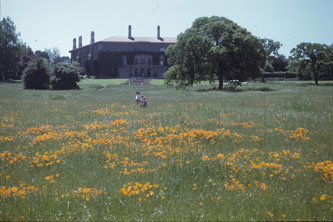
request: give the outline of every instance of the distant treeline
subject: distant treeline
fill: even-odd
[[[278,78],[289,79],[293,78],[300,77],[301,80],[312,80],[312,78],[307,76],[305,77],[301,77],[296,75],[298,74],[295,72],[286,71],[284,72],[281,71],[277,72],[264,72],[264,78]],[[325,73],[320,73],[319,75],[319,79],[322,80],[333,80],[333,74]]]

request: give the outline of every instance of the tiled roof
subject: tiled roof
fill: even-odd
[[[131,39],[127,37],[110,37],[100,41],[101,42],[142,42],[159,43],[176,43],[177,39],[178,38],[172,37],[163,37],[159,39],[158,38],[150,37],[132,37]]]
[[[141,43],[160,43],[173,44],[177,42],[177,38],[175,37],[163,37],[159,39],[156,37],[157,38],[151,37],[132,37],[131,39],[127,37],[110,37],[103,40],[95,42],[94,44],[102,43],[104,42],[108,42],[113,43],[111,42],[118,43]],[[73,49],[69,51],[70,53],[74,51],[83,49],[91,46],[91,44],[86,45],[82,46],[84,47]]]

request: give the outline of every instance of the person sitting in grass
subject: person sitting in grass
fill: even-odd
[[[144,109],[147,105],[147,102],[146,97],[142,96],[141,100],[140,101],[140,106],[144,107]]]
[[[136,101],[136,105],[139,105],[140,104],[141,96],[139,90],[138,92],[137,90],[135,99]]]

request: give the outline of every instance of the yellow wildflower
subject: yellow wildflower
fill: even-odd
[[[15,193],[16,192],[18,191],[18,187],[15,186],[11,188],[11,191]]]
[[[267,214],[271,219],[274,215],[272,212],[268,211],[267,210]]]
[[[83,188],[82,193],[85,194],[89,193],[91,189],[89,188]]]
[[[209,159],[210,158],[206,155],[205,154],[202,158],[202,161],[208,161]]]
[[[224,155],[220,153],[216,156],[220,159],[223,159],[224,157]]]
[[[267,185],[265,183],[261,183],[260,186],[261,189],[263,190],[267,190]]]

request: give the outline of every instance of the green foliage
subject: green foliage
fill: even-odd
[[[47,89],[49,88],[50,78],[50,66],[47,60],[46,60],[42,58],[37,58],[29,63],[27,67],[24,69],[23,74],[23,80],[24,88],[27,89]]]
[[[279,55],[278,51],[282,45],[280,42],[265,38],[266,39],[260,39],[261,44],[262,44],[265,51],[266,59],[270,61],[271,63],[271,58],[278,57]]]
[[[271,63],[267,60],[266,60],[264,68],[265,73],[266,72],[274,72],[274,69]]]
[[[35,53],[36,56],[42,58],[46,59],[49,63],[50,59],[48,52],[45,50],[44,51],[37,50]]]
[[[286,56],[282,55],[278,55],[278,56],[273,58],[271,63],[273,67],[274,71],[287,71],[288,59],[287,60]]]
[[[87,74],[85,69],[79,64],[81,63],[79,63],[75,61],[70,64],[75,67],[78,71],[80,76],[82,77],[86,75]]]
[[[223,17],[212,16],[214,17],[202,17],[197,19],[193,22],[192,27],[179,35],[176,44],[171,46],[165,51],[168,58],[168,63],[172,66],[165,75],[166,83],[168,85],[175,83],[177,87],[183,88],[188,87],[205,80],[212,82],[218,79],[219,83],[219,89],[223,89],[223,80],[237,79],[242,81],[249,78],[254,78],[261,75],[261,70],[265,63],[265,53],[261,44],[258,39],[245,29],[228,19]]]
[[[331,76],[333,76],[333,43],[328,47],[327,47],[325,52],[326,56],[325,63],[325,71]]]
[[[40,57],[47,59],[50,64],[53,65],[57,64],[58,63],[63,63],[70,64],[70,58],[67,56],[61,56],[60,54],[60,50],[56,47],[55,46],[52,50],[50,49],[44,49],[44,51],[37,50],[35,53],[35,56]]]
[[[282,45],[280,42],[265,38],[266,39],[260,39],[260,41],[264,49],[265,53],[266,61],[264,69],[265,72],[284,71],[286,71],[286,68],[288,64],[288,62],[287,58],[283,55],[279,54],[279,50]]]
[[[265,72],[264,75],[265,78],[296,78],[296,72]]]
[[[80,88],[77,84],[80,80],[80,71],[79,67],[75,64],[57,63],[52,69],[48,62],[45,58],[37,57],[29,63],[23,72],[23,81],[25,89],[49,89],[51,83],[51,88],[55,90],[78,89]]]
[[[208,38],[202,35],[201,33],[194,29],[188,29],[182,34],[178,36],[177,44],[171,46],[167,48],[166,53],[168,59],[168,63],[172,65],[169,69],[164,76],[166,80],[166,84],[170,85],[175,81],[177,88],[184,88],[192,85],[206,79],[206,74],[210,66],[207,55],[208,55],[210,50],[211,44]]]
[[[310,77],[314,79],[316,85],[318,85],[319,75],[322,72],[330,72],[332,61],[331,63],[331,58],[333,58],[332,49],[325,44],[311,43],[303,43],[298,44],[295,49],[294,47],[291,51],[292,56],[288,66],[291,70],[295,70],[299,76],[305,79]]]
[[[15,78],[18,72],[18,64],[20,60],[20,57],[24,51],[25,46],[19,39],[19,35],[16,31],[15,23],[8,17],[4,18],[0,22],[0,81],[9,78]]]
[[[50,64],[54,65],[60,62],[61,62],[60,50],[58,48],[54,47],[51,51],[51,49],[45,49],[44,52],[48,55]]]
[[[17,76],[19,79],[23,76],[23,72],[24,70],[32,60],[34,60],[36,57],[33,52],[31,48],[29,47],[22,47],[24,52],[20,59],[18,66],[18,71]]]
[[[53,90],[58,90],[79,89],[79,87],[76,83],[80,81],[79,69],[75,65],[62,63],[59,63],[55,65],[53,73],[51,77],[51,81],[50,82]]]

